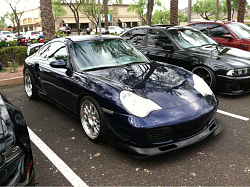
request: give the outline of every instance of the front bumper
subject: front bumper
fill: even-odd
[[[217,76],[218,80],[219,88],[219,93],[229,95],[238,95],[248,93],[250,93],[250,76],[239,77],[235,77],[220,75]]]
[[[187,146],[192,145],[204,139],[209,136],[215,136],[221,132],[224,129],[225,125],[222,121],[215,118],[208,128],[207,128],[202,132],[188,139],[187,139],[170,144],[162,145],[157,147],[145,148],[136,147],[125,144],[111,139],[109,139],[109,143],[114,146],[117,147],[124,149],[130,152],[139,155],[137,154],[144,156],[153,156],[166,153],[172,151],[182,148],[186,147]]]

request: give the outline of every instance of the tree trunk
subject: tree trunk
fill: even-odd
[[[153,12],[154,0],[148,0],[147,15],[147,25],[150,26],[151,26],[152,12]]]
[[[227,0],[228,16],[228,21],[231,21],[231,0]]]
[[[106,29],[104,30],[108,30],[108,9],[107,0],[103,0],[104,9],[105,21],[104,27]],[[101,31],[100,32],[101,34]]]
[[[216,22],[219,18],[219,0],[216,0]]]
[[[238,13],[237,22],[245,23],[244,22],[245,8],[246,4],[246,0],[239,0],[238,3]]]
[[[178,25],[178,0],[171,0],[170,3],[170,24],[173,25]]]
[[[52,8],[51,0],[40,0],[40,4],[41,18],[42,27],[43,31],[44,41],[47,42],[55,38],[54,22]]]

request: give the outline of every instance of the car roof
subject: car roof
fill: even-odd
[[[134,27],[131,29],[146,28],[156,28],[171,29],[180,29],[183,28],[181,29],[185,28],[189,28],[190,30],[190,27],[181,25],[176,26],[172,25],[164,25],[158,24],[160,25],[145,26],[140,26]]]
[[[120,39],[122,38],[118,36],[108,35],[84,35],[80,36],[70,36],[59,38],[57,38],[51,41],[65,41],[65,39],[71,40],[72,42],[83,41],[93,40],[108,39]]]
[[[202,23],[210,23],[223,25],[226,24],[238,23],[237,22],[227,21],[221,21],[217,20],[219,21],[200,21],[187,24],[190,25]]]

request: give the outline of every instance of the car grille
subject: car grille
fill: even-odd
[[[169,127],[163,126],[165,127],[158,127],[150,129],[149,128],[148,134],[148,138],[151,143],[156,143],[170,141],[172,138],[172,129]]]
[[[194,135],[204,129],[205,127],[208,123],[207,123],[203,124],[203,125],[198,127],[198,128],[193,129],[189,131],[186,131],[182,133],[177,134],[176,137],[178,139],[180,139],[188,137]]]

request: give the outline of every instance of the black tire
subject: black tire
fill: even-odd
[[[203,66],[198,66],[194,68],[193,67],[192,72],[202,78],[207,84],[211,89],[214,93],[217,89],[217,82],[216,77],[214,73],[210,68]]]
[[[25,69],[24,74],[24,83],[25,91],[28,97],[33,100],[38,99],[38,92],[33,80],[33,79],[29,70],[27,69]]]
[[[106,142],[108,139],[108,134],[107,121],[100,106],[93,98],[89,96],[85,96],[81,101],[80,106],[80,117],[82,126],[85,133],[93,142],[100,143]]]

